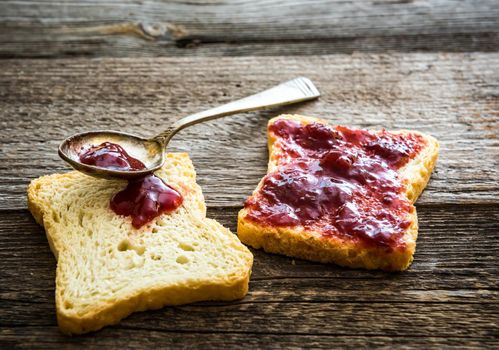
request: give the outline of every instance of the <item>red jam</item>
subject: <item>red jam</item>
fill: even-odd
[[[269,126],[269,131],[277,138],[274,145],[277,149],[277,170],[267,175],[260,190],[246,201],[245,206],[248,210],[248,218],[256,222],[274,226],[301,226],[308,229],[323,232],[324,235],[360,241],[364,243],[378,246],[391,247],[403,245],[399,239],[410,224],[407,215],[415,209],[402,193],[404,186],[399,177],[397,171],[420,151],[424,141],[418,134],[398,135],[384,131],[376,132],[339,126],[331,127],[318,123],[302,124],[296,121],[280,119]]]
[[[161,179],[153,175],[149,175],[135,180],[130,180],[126,188],[113,196],[110,203],[111,208],[117,215],[132,216],[132,224],[136,229],[141,227],[163,213],[167,212],[171,212],[178,208],[183,202],[183,198],[180,193],[168,185]],[[82,163],[115,170],[122,170],[126,171],[141,170],[146,168],[144,164],[139,160],[129,155],[120,145],[108,142],[105,142],[98,146],[93,146],[80,154],[80,160]]]
[[[178,208],[183,203],[183,198],[179,192],[166,184],[159,178],[153,175],[149,175],[141,179],[129,181],[127,187],[113,196],[111,200],[111,208],[117,215],[132,216],[132,224],[136,229],[151,221],[162,213],[171,212]]]
[[[142,170],[146,168],[144,164],[139,160],[129,155],[120,145],[108,142],[105,142],[97,146],[93,146],[83,152],[79,155],[81,163],[114,170],[132,171],[137,170]]]

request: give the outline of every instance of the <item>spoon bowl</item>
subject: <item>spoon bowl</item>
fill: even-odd
[[[238,113],[259,110],[306,101],[319,97],[320,93],[310,80],[304,77],[300,77],[283,83],[261,92],[208,110],[187,116],[177,121],[160,134],[148,139],[142,138],[132,134],[113,131],[94,131],[77,134],[70,137],[63,141],[59,148],[59,155],[75,169],[95,177],[111,179],[112,178],[132,179],[145,176],[157,170],[164,164],[166,147],[172,137],[180,130],[194,124]],[[81,161],[80,156],[92,147],[98,146],[108,141],[115,147],[120,147],[133,158],[143,163],[146,169],[142,170],[117,169],[114,165],[107,167],[86,164]]]
[[[132,134],[114,131],[104,130],[99,131],[93,131],[76,134],[66,139],[60,144],[58,152],[61,158],[67,162],[74,168],[91,176],[110,179],[114,178],[131,179],[143,177],[161,168],[165,161],[162,143],[154,139],[145,139]],[[93,165],[85,164],[80,161],[80,154],[91,147],[101,144],[105,142],[111,142],[119,145],[132,157],[140,160],[147,168],[143,170],[112,170]]]

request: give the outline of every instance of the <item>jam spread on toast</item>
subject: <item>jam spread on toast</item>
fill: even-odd
[[[182,204],[183,198],[180,193],[168,185],[161,179],[153,175],[145,175],[147,176],[134,180],[130,180],[126,188],[113,196],[110,203],[111,208],[117,215],[132,216],[132,224],[135,228],[139,228],[151,221],[162,213],[174,211]],[[146,168],[144,164],[139,160],[129,155],[120,145],[108,142],[105,142],[100,145],[91,147],[80,154],[80,160],[82,163],[110,169],[127,171],[142,170]]]
[[[399,240],[411,223],[407,216],[415,209],[403,194],[404,186],[397,171],[421,150],[425,141],[417,134],[397,134],[384,131],[376,132],[339,126],[333,127],[314,122],[305,125],[297,121],[282,119],[278,119],[269,126],[269,131],[276,140],[274,146],[277,164],[276,169],[265,176],[258,191],[245,202],[249,219],[265,225],[284,227],[301,226],[309,230],[321,232],[323,236],[359,241],[365,244],[391,248],[403,245]]]

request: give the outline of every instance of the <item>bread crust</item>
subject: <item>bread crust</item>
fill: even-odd
[[[221,234],[225,235],[229,241],[232,248],[238,249],[240,255],[243,262],[229,275],[200,282],[196,281],[187,281],[173,285],[166,285],[158,284],[115,299],[93,305],[90,309],[83,312],[64,308],[64,298],[61,289],[64,284],[61,267],[71,262],[66,261],[64,252],[66,248],[61,237],[63,233],[58,230],[50,213],[50,205],[42,196],[42,190],[54,182],[86,176],[74,171],[64,174],[59,174],[44,176],[32,181],[27,189],[28,199],[28,207],[37,222],[44,227],[51,250],[58,261],[56,277],[56,289],[55,298],[58,324],[61,331],[66,334],[79,334],[97,330],[105,326],[115,324],[133,312],[151,309],[158,309],[168,305],[177,305],[206,300],[217,300],[228,301],[242,298],[247,294],[250,275],[253,262],[253,256],[245,246],[241,244],[236,235],[232,234],[228,229],[222,228]],[[222,227],[214,220],[205,218],[206,208],[200,187],[195,183],[195,172],[187,153],[172,153],[167,155],[167,161],[185,164],[186,172],[180,176],[187,176],[188,191],[192,191],[197,214],[205,225],[218,228]]]
[[[402,238],[405,243],[405,249],[390,249],[361,245],[349,240],[344,240],[339,237],[326,237],[320,232],[316,232],[299,227],[276,227],[257,223],[246,218],[249,211],[244,208],[239,212],[237,232],[242,242],[257,249],[262,248],[266,251],[323,263],[333,263],[346,267],[372,269],[379,269],[389,271],[401,271],[407,269],[411,264],[415,250],[418,231],[418,222],[415,207],[409,215],[410,225]],[[428,182],[438,156],[439,145],[436,139],[428,135],[419,133],[426,141],[427,145],[419,154],[398,171],[402,179],[406,184],[405,194],[412,204],[416,201]],[[328,124],[325,120],[297,115],[282,115],[269,120],[269,125],[273,123],[278,119],[289,119],[298,121],[304,124],[315,122]],[[268,174],[277,168],[277,160],[273,146],[276,139],[268,133],[269,161]],[[263,184],[263,178],[253,193],[257,193]],[[404,130],[392,132],[402,134],[410,131]]]
[[[81,334],[98,330],[106,326],[116,324],[133,312],[158,309],[168,306],[187,304],[199,301],[213,300],[228,301],[240,299],[247,295],[250,273],[249,269],[247,273],[241,276],[230,283],[226,281],[220,280],[193,288],[183,285],[175,286],[150,288],[141,292],[105,305],[99,305],[94,311],[83,316],[76,314],[70,314],[64,311],[60,306],[62,303],[61,297],[56,294],[56,305],[58,326],[62,333],[67,334]]]

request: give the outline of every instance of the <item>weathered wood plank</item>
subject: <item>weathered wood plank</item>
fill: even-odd
[[[499,144],[496,139],[499,128],[499,54],[439,54],[343,55],[312,57],[286,57],[211,58],[66,60],[4,60],[0,72],[0,98],[2,105],[0,112],[0,209],[25,208],[25,188],[29,180],[37,176],[67,169],[56,153],[57,144],[65,137],[75,132],[98,128],[118,129],[145,135],[153,134],[177,118],[257,91],[278,82],[300,75],[311,77],[324,94],[317,102],[261,113],[246,114],[198,125],[184,131],[173,140],[170,149],[190,152],[196,166],[199,180],[210,206],[239,206],[265,173],[266,164],[265,127],[268,118],[282,112],[320,116],[335,122],[363,127],[410,128],[433,134],[440,140],[442,148],[439,163],[427,189],[419,200],[419,204],[466,203],[497,203],[499,196]]]
[[[465,206],[423,207],[419,207],[420,231],[415,261],[408,271],[398,274],[375,271],[354,270],[304,261],[253,250],[255,258],[249,294],[243,301],[234,303],[201,303],[210,306],[231,305],[242,310],[249,304],[306,302],[319,303],[353,303],[402,304],[406,303],[435,304],[491,304],[492,310],[499,303],[498,282],[498,254],[499,206]],[[0,290],[0,316],[0,324],[15,323],[19,325],[39,319],[46,323],[52,317],[55,264],[41,227],[36,224],[27,211],[0,211],[0,259],[4,267],[0,270],[0,280],[5,281]],[[235,231],[237,208],[222,209],[209,209],[209,215]],[[33,309],[40,309],[39,314],[50,314],[41,318],[33,315]],[[448,231],[450,221],[453,229]]]
[[[467,0],[401,1],[385,0],[313,1],[245,0],[236,2],[214,1],[182,1],[166,2],[157,0],[145,1],[124,0],[116,1],[24,1],[6,0],[0,4],[0,57],[125,56],[192,55],[284,55],[309,55],[329,53],[349,53],[355,51],[408,51],[412,50],[457,51],[497,51],[499,47],[499,6],[496,0]]]
[[[496,206],[420,206],[421,226],[416,260],[410,270],[401,274],[346,269],[303,261],[255,251],[255,263],[249,294],[243,300],[231,303],[207,302],[133,314],[119,324],[89,335],[68,338],[58,333],[54,310],[54,276],[55,262],[49,250],[43,232],[26,211],[0,211],[0,281],[0,342],[2,346],[58,348],[67,346],[142,348],[160,343],[164,346],[218,348],[222,344],[229,347],[300,347],[305,345],[319,348],[365,346],[447,346],[472,347],[497,346],[498,272],[497,248],[499,213]],[[213,208],[208,215],[234,229],[237,208]],[[453,223],[453,231],[449,232],[449,222]]]
[[[137,328],[145,330],[188,333],[213,332],[231,332],[279,334],[325,335],[329,334],[363,336],[450,336],[491,338],[497,330],[495,323],[497,311],[497,306],[483,304],[421,303],[336,303],[324,302],[317,303],[303,302],[270,302],[268,303],[226,303],[222,305],[204,304],[194,304],[136,313],[121,321],[117,328]],[[3,318],[11,319],[12,323],[4,326],[26,326],[48,327],[56,325],[53,306],[49,304],[26,304],[3,302]],[[29,308],[29,315],[22,311]]]
[[[266,56],[322,55],[329,54],[350,54],[356,52],[380,53],[395,52],[495,52],[499,50],[499,32],[416,34],[319,38],[275,40],[265,39],[240,39],[234,40],[229,37],[220,42],[205,38],[187,38],[171,41],[145,39],[140,35],[123,33],[113,34],[107,33],[117,27],[132,27],[131,33],[142,30],[141,24],[131,23],[119,23],[96,28],[92,26],[81,28],[77,25],[67,30],[66,25],[48,28],[46,24],[33,24],[25,25],[0,23],[0,59],[19,58],[64,58],[87,57],[193,57]],[[234,32],[227,29],[228,34]],[[267,31],[272,32],[271,28]]]
[[[402,337],[376,336],[363,336],[330,334],[316,335],[290,334],[269,334],[242,332],[219,332],[181,333],[145,330],[139,329],[107,328],[95,334],[73,337],[66,337],[59,333],[55,326],[49,327],[30,327],[4,328],[0,329],[0,337],[6,347],[14,347],[23,349],[42,348],[46,349],[77,348],[83,347],[92,349],[97,348],[115,348],[138,349],[156,347],[182,349],[220,349],[221,345],[231,349],[246,349],[250,348],[263,349],[298,349],[302,348],[325,349],[339,348],[344,349],[384,347],[397,348],[412,348],[417,349],[429,347],[441,348],[446,347],[473,348],[479,349],[488,348],[497,348],[498,342],[496,338],[467,337],[463,338],[458,336],[444,337],[433,336],[425,337],[406,335]]]
[[[200,342],[209,347],[238,345],[245,336],[244,345],[262,346],[268,342],[283,347],[294,342],[300,344],[366,346],[410,345],[415,346],[461,346],[480,347],[497,345],[497,311],[499,303],[497,245],[499,225],[499,209],[498,205],[446,206],[418,206],[420,218],[420,231],[415,263],[407,272],[396,274],[374,271],[354,270],[303,261],[253,250],[255,263],[248,296],[239,302],[207,302],[135,314],[115,326],[87,336],[68,338],[61,336],[56,329],[53,294],[55,264],[41,227],[36,224],[27,211],[0,211],[0,281],[0,343],[9,346],[29,347],[34,344],[45,347],[59,347],[61,343],[69,345],[143,347],[148,344],[191,346]],[[208,215],[234,230],[237,208],[211,208]],[[137,337],[146,340],[135,343]]]

